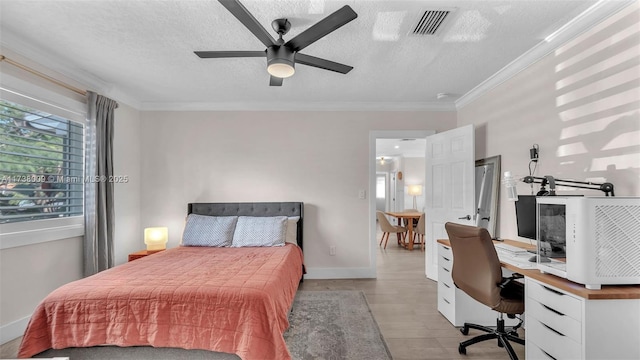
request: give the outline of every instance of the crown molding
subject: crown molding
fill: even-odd
[[[142,102],[140,109],[142,111],[444,111],[457,111],[454,102],[231,102],[209,103],[198,103]]]
[[[563,45],[601,22],[626,7],[636,2],[638,0],[623,0],[619,1],[601,0],[583,12],[532,48],[471,90],[456,100],[455,105],[458,110],[471,103],[486,93],[505,82]]]

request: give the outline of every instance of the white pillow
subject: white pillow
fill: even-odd
[[[297,223],[300,219],[299,215],[294,217],[288,217],[287,221],[287,225],[286,236],[285,241],[288,243],[292,243],[297,245]]]
[[[237,216],[208,216],[193,214],[188,215],[183,235],[182,246],[189,246],[225,247],[231,246],[234,232],[238,218]]]
[[[257,217],[239,216],[233,236],[232,247],[249,247],[253,246],[260,247],[283,246],[285,242],[287,226],[287,216],[267,217]]]

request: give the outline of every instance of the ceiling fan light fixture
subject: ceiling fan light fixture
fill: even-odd
[[[217,0],[252,33],[266,47],[266,51],[193,51],[199,58],[233,58],[262,57],[267,56],[267,70],[270,75],[269,86],[282,86],[284,78],[291,77],[295,72],[295,62],[325,70],[346,74],[351,71],[353,67],[313,56],[301,54],[297,55],[300,51],[353,20],[357,18],[357,14],[349,5],[345,5],[336,11],[323,18],[312,26],[285,42],[283,35],[287,34],[291,27],[291,23],[285,18],[275,19],[271,25],[278,35],[277,40],[272,37],[261,24],[242,4],[240,0]],[[321,5],[327,0],[317,0]]]
[[[280,78],[287,78],[291,76],[295,73],[295,53],[284,46],[273,46],[267,49],[267,70],[270,75]]]
[[[295,69],[293,63],[289,63],[283,59],[274,59],[274,61],[268,65],[267,70],[269,74],[275,77],[283,78],[287,78],[291,76],[295,73]],[[284,60],[281,62],[276,60]]]

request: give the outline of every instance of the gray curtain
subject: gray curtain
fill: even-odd
[[[113,173],[113,145],[114,123],[114,111],[118,106],[117,102],[89,91],[87,95],[87,101],[88,107],[85,128],[85,202],[84,275],[89,276],[114,266],[113,232],[114,226],[113,182],[109,180]]]

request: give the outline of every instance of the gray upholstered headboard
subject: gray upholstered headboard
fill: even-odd
[[[301,202],[259,202],[255,203],[188,203],[188,214],[194,214],[212,216],[254,216],[259,217],[282,216],[289,216],[287,217],[299,216],[300,218],[297,224],[297,244],[303,249],[303,214],[304,204]]]

